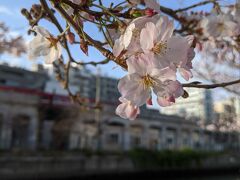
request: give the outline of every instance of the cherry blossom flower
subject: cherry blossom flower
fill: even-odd
[[[60,58],[62,50],[61,44],[60,44],[59,40],[50,34],[47,30],[42,27],[38,26],[35,26],[33,29],[37,34],[35,38],[29,43],[28,48],[29,59],[36,59],[37,57],[44,56],[45,58],[45,62],[47,63],[51,63],[56,60]]]
[[[194,36],[190,35],[184,38],[188,39],[187,40],[189,47],[189,48],[187,52],[187,61],[183,62],[182,61],[178,67],[180,73],[183,78],[188,81],[189,79],[193,77],[193,75],[191,71],[192,67],[193,68],[192,64],[192,60],[193,60],[195,56],[195,52],[193,47],[191,47],[194,39]]]
[[[163,84],[164,88],[165,86],[165,91],[158,91],[158,95],[157,93],[158,98],[157,100],[159,105],[164,107],[169,106],[175,103],[175,99],[183,95],[184,91],[180,82],[178,81],[165,81]]]
[[[126,53],[124,55],[128,57],[140,52],[142,52],[142,50],[140,44],[140,33],[141,31],[144,27],[147,22],[151,22],[155,23],[159,20],[160,16],[159,14],[158,14],[151,17],[145,16],[134,19],[133,21],[129,23],[125,31],[119,38],[115,40],[115,43],[113,49],[113,53],[116,57],[120,55],[123,50],[126,50]]]
[[[216,42],[212,40],[213,41],[208,41],[204,43],[203,44],[203,51],[199,54],[205,59],[211,59],[218,63],[218,64],[232,62],[232,61],[235,62],[239,61],[239,52],[234,48],[230,47],[235,44],[232,42],[221,41],[221,44],[220,42],[216,43]],[[234,59],[238,59],[238,60],[234,60]],[[231,44],[232,43],[234,44]]]
[[[234,17],[234,19],[239,25],[240,23],[240,1],[238,0],[237,0],[234,8],[231,12]]]
[[[188,50],[187,61],[185,64],[181,64],[179,67],[179,72],[184,79],[188,81],[189,79],[193,77],[191,70],[193,68],[192,65],[192,61],[195,56],[194,48],[191,48]]]
[[[119,39],[116,40],[113,48],[113,54],[117,57],[119,56],[122,51],[128,47],[131,41],[134,29],[135,29],[135,24],[133,23],[129,25],[126,29],[123,35],[121,35]]]
[[[152,89],[157,96],[161,97],[169,96],[169,82],[176,80],[176,73],[172,69],[168,67],[162,68],[155,66],[153,59],[149,59],[149,57],[143,54],[136,57],[132,57],[127,60],[129,74],[124,77],[119,81],[118,88],[122,96],[133,103],[133,104],[137,106],[141,106],[146,103],[151,96]]]
[[[123,55],[128,60],[126,60],[128,67],[128,74],[119,81],[118,88],[123,98],[124,98],[132,105],[139,107],[146,103],[151,105],[152,92],[157,95],[157,101],[160,106],[168,106],[175,103],[175,99],[183,95],[184,91],[180,82],[176,81],[176,73],[178,68],[180,73],[188,81],[192,76],[191,70],[192,68],[192,60],[195,55],[194,48],[191,47],[194,39],[193,36],[182,37],[180,36],[172,36],[174,29],[173,22],[169,20],[166,16],[161,16],[158,14],[151,17],[144,16],[144,17],[137,18],[128,25],[123,35],[120,36],[115,42],[113,50],[115,56]],[[126,118],[127,116],[125,111],[119,111],[124,114],[120,116]],[[127,106],[122,104],[121,107]]]
[[[195,55],[194,51],[191,47],[193,40],[193,36],[187,36],[186,38],[179,36],[172,36],[174,28],[173,26],[173,22],[169,21],[167,17],[163,17],[155,24],[151,22],[146,23],[145,28],[142,29],[140,36],[140,43],[143,50],[145,54],[148,54],[148,56],[152,56],[155,60],[155,61],[159,63],[161,67],[172,67],[173,69],[180,68],[180,72],[183,77],[187,80],[192,77],[190,69],[192,68],[191,61]]]
[[[234,21],[233,16],[230,14],[221,14],[217,15],[212,15],[207,17],[202,20],[200,24],[203,29],[203,33],[208,37],[212,36],[212,37],[216,38],[220,37],[235,36],[240,34],[240,29],[239,25],[235,22]]]
[[[134,105],[129,101],[126,99],[122,97],[119,98],[119,99],[121,103],[116,109],[116,114],[125,119],[129,119],[132,120],[136,119],[137,115],[141,112],[140,111],[139,107],[138,107]]]

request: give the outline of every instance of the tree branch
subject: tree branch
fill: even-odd
[[[79,36],[83,38],[82,32],[83,33],[84,33],[84,36],[89,43],[91,45],[100,51],[106,58],[111,60],[113,61],[125,69],[127,69],[126,61],[124,59],[116,58],[113,54],[113,53],[106,49],[100,44],[89,36],[87,33],[81,31],[80,29],[73,20],[65,11],[59,4],[60,3],[53,2],[54,6],[63,17],[64,19],[68,21],[77,33]]]
[[[224,87],[240,83],[240,79],[237,80],[223,83],[209,84],[198,84],[194,83],[182,84],[184,88],[185,87],[200,88],[208,89],[212,89],[220,87]]]
[[[102,64],[100,65],[106,64],[111,60],[109,59],[104,59],[104,60],[97,62],[94,61],[84,62],[75,61],[75,59],[73,62],[79,65],[86,66],[84,65],[89,65],[96,66]]]
[[[196,4],[183,8],[175,10],[174,12],[176,13],[189,10],[190,9],[200,6],[201,6],[212,3],[215,4],[216,2],[216,0],[208,0],[206,1],[200,2]]]

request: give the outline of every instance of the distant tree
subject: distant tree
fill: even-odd
[[[26,52],[26,47],[24,39],[20,36],[14,37],[11,35],[11,32],[7,26],[2,22],[0,22],[0,54],[2,54],[7,53],[15,56],[19,56],[24,53]]]

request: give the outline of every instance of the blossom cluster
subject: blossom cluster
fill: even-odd
[[[207,37],[209,37],[216,38],[220,40],[224,38],[225,37],[232,37],[240,35],[240,24],[239,15],[240,11],[239,9],[235,9],[231,10],[230,9],[226,12],[214,13],[210,15],[207,16],[201,20],[200,24],[203,30],[203,34]]]
[[[175,103],[175,99],[183,95],[184,91],[182,85],[177,79],[177,72],[187,81],[193,76],[191,71],[192,67],[192,61],[195,55],[193,42],[195,38],[191,35],[183,37],[174,35],[174,22],[167,17],[161,14],[159,5],[156,0],[129,0],[132,6],[138,5],[139,3],[144,4],[147,8],[144,15],[131,20],[127,20],[122,24],[126,25],[124,30],[120,35],[120,32],[110,34],[115,41],[112,51],[115,58],[125,60],[128,73],[119,81],[118,88],[121,95],[119,99],[121,103],[116,110],[116,114],[123,118],[132,120],[135,119],[140,112],[140,107],[145,104],[152,105],[152,97],[153,93],[156,95],[159,106],[169,106]],[[35,26],[32,30],[36,32],[36,37],[29,43],[29,58],[33,59],[40,56],[45,56],[45,63],[51,63],[61,58],[62,49],[61,44],[64,35],[70,44],[75,43],[74,34],[67,29],[56,37],[51,34],[45,29],[39,26]],[[92,21],[96,20],[87,13],[80,15],[80,19],[82,26],[85,19]],[[69,16],[74,16],[75,12],[70,6],[65,6],[65,10]],[[77,4],[88,2],[79,0],[72,0],[70,1]],[[107,32],[111,32],[110,28]]]
[[[203,54],[214,57],[213,58],[213,59],[221,61],[238,56],[239,57],[236,52],[239,48],[238,42],[238,38],[240,34],[240,21],[239,17],[240,13],[240,3],[238,2],[234,5],[236,6],[231,6],[219,12],[213,13],[206,16],[199,22],[199,26],[202,28],[202,32],[203,36],[208,40],[203,42],[202,43],[202,50]]]
[[[185,25],[181,27],[180,31],[182,32],[186,30],[190,33],[194,34],[197,40],[196,43],[196,49],[200,51],[197,53],[201,56],[201,61],[197,62],[199,67],[202,67],[196,70],[199,76],[214,82],[219,82],[219,79],[223,80],[220,75],[224,73],[224,76],[230,76],[234,79],[239,77],[239,71],[240,57],[239,53],[240,45],[239,46],[240,38],[240,22],[239,18],[240,12],[240,1],[237,0],[235,4],[227,6],[222,6],[219,4],[213,8],[211,13],[202,11],[200,12],[190,12],[182,11],[178,13],[181,23]],[[225,80],[227,82],[229,78]]]
[[[113,52],[116,57],[126,59],[128,67],[128,74],[119,80],[118,88],[121,95],[120,99],[121,103],[116,109],[116,113],[123,118],[134,120],[140,112],[139,107],[145,104],[152,104],[152,91],[157,97],[157,101],[160,106],[168,106],[175,103],[175,99],[183,95],[184,91],[181,84],[177,79],[176,73],[179,72],[185,80],[189,80],[192,76],[192,60],[195,55],[194,50],[192,46],[194,37],[190,35],[185,37],[173,35],[174,29],[173,21],[169,20],[168,17],[157,14],[151,17],[147,16],[139,17],[129,23],[125,31],[115,42]]]

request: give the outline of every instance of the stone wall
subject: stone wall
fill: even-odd
[[[77,156],[55,157],[44,157],[38,156],[40,157],[1,157],[0,160],[1,167],[0,168],[0,177],[9,178],[14,178],[19,177],[17,178],[38,177],[67,177],[71,176],[75,174],[81,175],[94,173],[98,173],[120,171],[129,171],[135,169],[132,162],[128,157],[110,156],[101,157],[95,156],[90,157],[82,156]]]
[[[225,171],[230,168],[240,169],[239,156],[232,156],[226,155],[215,157],[211,157],[203,161],[201,165],[196,164],[189,167],[163,167],[147,168],[149,167],[141,168],[137,167],[130,157],[126,156],[112,155],[99,156],[93,155],[94,156],[78,155],[56,155],[54,156],[40,156],[42,155],[34,156],[26,156],[18,157],[11,155],[7,155],[3,157],[0,157],[0,177],[4,179],[37,179],[43,178],[50,179],[48,178],[57,179],[68,179],[71,177],[93,176],[105,174],[119,174],[134,173],[139,173],[143,172],[147,170],[151,170],[160,173],[165,172],[172,173],[176,170],[185,170],[185,173],[189,173],[196,170],[201,172],[202,169],[208,170],[221,169]]]
[[[17,146],[22,143],[27,149],[34,149],[36,146],[37,140],[37,132],[39,120],[38,103],[39,100],[37,95],[27,95],[19,93],[8,91],[9,92],[3,91],[5,92],[0,92],[0,113],[1,117],[0,142],[1,142],[0,147],[2,149],[9,149],[14,144]],[[27,137],[26,142],[23,142],[23,136],[21,140],[21,135]],[[13,137],[15,135],[17,139],[14,140]],[[26,129],[20,129],[24,127]]]

